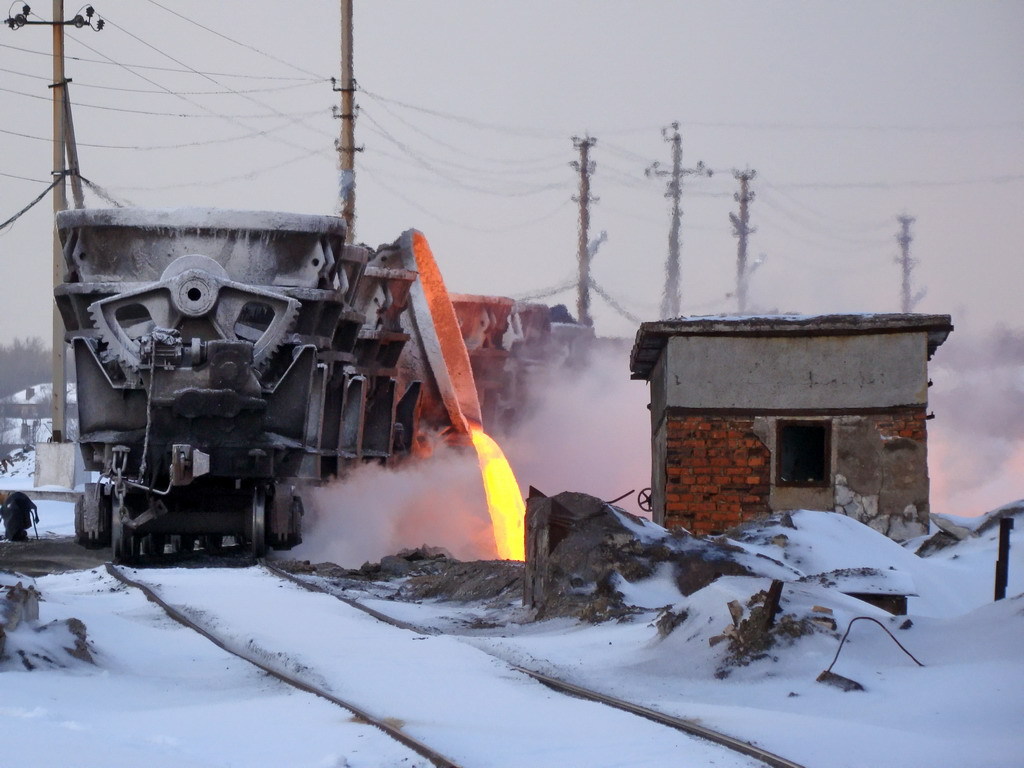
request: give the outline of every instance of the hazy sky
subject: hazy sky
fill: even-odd
[[[808,312],[899,310],[897,215],[914,215],[915,290],[927,289],[918,311],[952,313],[956,331],[937,356],[978,345],[1001,328],[1024,332],[1024,2],[632,2],[533,0],[514,2],[356,0],[356,78],[365,92],[358,95],[357,237],[376,246],[415,226],[428,235],[452,291],[519,296],[570,281],[575,268],[576,222],[573,135],[596,136],[592,232],[608,231],[593,268],[596,281],[631,314],[653,320],[660,301],[668,227],[664,185],[642,175],[649,162],[671,160],[660,130],[673,120],[681,122],[686,166],[701,160],[719,173],[710,179],[688,179],[684,192],[682,279],[684,313],[732,312],[736,249],[728,219],[737,187],[732,168],[756,168],[750,254],[766,258],[751,280],[750,299],[754,309]],[[95,0],[96,11],[109,22],[102,32],[69,29],[67,51],[83,174],[121,200],[146,206],[200,205],[329,213],[336,207],[335,95],[326,79],[338,75],[339,27],[336,1]],[[0,221],[15,213],[43,189],[51,171],[48,29],[0,30]],[[0,305],[0,342],[33,334],[49,339],[51,211],[48,199],[0,234],[0,259],[7,289]],[[597,330],[604,335],[633,335],[637,326],[594,297]],[[171,10],[245,44],[239,45],[174,15]],[[575,306],[573,292],[546,298]],[[48,18],[50,3],[36,2],[34,10]]]

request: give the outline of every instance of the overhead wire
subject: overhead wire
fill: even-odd
[[[558,183],[539,185],[533,185],[527,188],[513,191],[506,189],[495,189],[469,183],[455,176],[427,160],[402,141],[396,137],[368,112],[363,109],[361,113],[372,125],[376,133],[395,146],[417,165],[454,185],[471,191],[503,197],[523,197],[560,189],[564,190],[568,188],[566,183]]]
[[[325,148],[319,148],[293,157],[269,166],[253,169],[243,173],[217,179],[186,182],[185,183],[139,186],[124,186],[118,188],[127,191],[154,191],[191,188],[197,186],[210,187],[232,182],[250,179],[297,163],[317,155],[329,155],[333,158],[334,152]]]
[[[190,68],[178,68],[136,64],[125,64],[109,59],[105,60],[65,55],[65,59],[87,63],[121,66],[144,70],[170,72],[200,74],[205,76],[228,77],[243,79],[287,81],[323,82],[323,79],[260,75],[245,73],[233,73],[206,71],[202,71]],[[0,47],[53,58],[51,53],[0,43]],[[103,20],[108,20],[105,15]]]
[[[564,138],[564,133],[560,131],[511,126],[503,123],[493,123],[425,107],[398,100],[385,97],[370,91],[363,87],[357,85],[357,90],[372,99],[444,119],[461,123],[478,129],[492,131],[506,134],[532,137],[537,138]]]
[[[4,172],[0,172],[0,176],[20,180],[37,183],[47,184],[48,182],[44,180],[27,177],[8,173]]]
[[[122,145],[94,143],[77,141],[77,146],[92,148],[143,151],[151,151],[187,148],[223,144],[266,135],[285,128],[291,124],[285,124],[272,128],[255,131],[247,134],[190,142],[150,145]],[[47,143],[52,143],[52,137],[41,137],[0,128],[0,133],[30,139]],[[299,147],[306,151],[312,151],[303,147]]]
[[[327,80],[310,80],[277,86],[247,89],[192,91],[175,91],[151,89],[138,89],[84,82],[80,78],[73,81],[76,88],[87,88],[120,92],[159,95],[165,96],[190,95],[228,95],[238,93],[260,93],[284,91],[307,87],[314,85],[323,85]],[[27,73],[2,67],[0,67],[0,71],[40,81],[51,82],[52,77]]]
[[[104,18],[107,25],[119,30],[133,39],[183,67],[223,88],[227,88],[234,94],[246,100],[277,113],[280,117],[287,117],[286,115],[268,104],[248,94],[241,94],[215,79],[215,77],[206,74],[190,66],[111,20],[106,14]],[[214,111],[197,102],[188,99],[205,111],[210,112]],[[235,118],[221,115],[226,119],[246,127]],[[307,126],[303,126],[301,122],[295,121],[301,127],[305,127],[317,133],[321,133]],[[274,140],[296,147],[293,143],[278,139]]]
[[[524,229],[547,220],[554,218],[572,202],[568,199],[564,200],[556,207],[546,213],[528,220],[500,226],[482,226],[460,221],[447,217],[427,208],[386,181],[382,177],[373,166],[363,163],[360,168],[363,174],[386,192],[418,211],[441,223],[464,230],[488,234],[500,233]]]
[[[62,182],[67,173],[61,173],[35,198],[16,213],[0,224],[0,232],[11,225],[38,203],[58,184]]]
[[[83,108],[151,116],[185,118],[255,119],[276,118],[283,116],[292,117],[309,117],[327,112],[321,109],[300,113],[267,113],[232,115],[209,112],[203,114],[197,113],[178,113],[162,111],[140,110],[122,107],[112,107],[75,101],[74,109]],[[1,87],[0,92],[51,102],[53,97],[29,93]]]
[[[641,318],[630,312],[605,291],[592,277],[588,281],[591,289],[596,293],[614,310],[623,317],[631,322],[638,324],[643,322]]]
[[[813,233],[819,237],[840,241],[857,246],[865,246],[870,247],[890,243],[892,238],[866,237],[855,237],[838,232],[819,221],[813,218],[805,216],[788,209],[777,200],[770,195],[762,195],[757,198],[758,203],[768,209],[781,214],[786,218],[809,232]]]
[[[382,102],[378,105],[393,118],[431,142],[457,153],[471,156],[489,163],[514,167],[500,172],[493,169],[470,166],[449,161],[450,165],[472,172],[493,174],[498,173],[519,173],[523,174],[536,172],[542,170],[554,170],[564,166],[564,162],[553,166],[549,161],[555,158],[565,158],[565,152],[555,156],[547,156],[531,159],[527,158],[503,159],[487,155],[481,155],[467,150],[465,146],[457,146],[434,136],[417,124],[403,117]],[[536,167],[540,162],[545,163],[543,168]]]
[[[285,65],[299,72],[316,77],[322,77],[318,74],[260,49],[247,43],[242,42],[211,28],[160,3],[155,0],[146,1],[187,22],[234,44],[252,51],[272,60]]]
[[[557,295],[576,288],[577,284],[577,278],[573,277],[554,285],[521,293],[513,294],[509,297],[519,301],[532,301]]]
[[[289,122],[271,129],[253,131],[251,127],[236,118],[224,117],[225,120],[246,129],[252,133],[226,141],[248,138],[265,137],[271,140],[307,152],[309,148],[270,134],[283,129],[291,125],[299,125],[314,130],[305,125],[304,120],[300,118],[288,118],[282,114]],[[217,113],[196,100],[167,88],[160,83],[134,70],[128,66],[119,63],[84,42],[77,40],[79,44],[118,65],[133,75],[174,95],[185,102],[197,107],[206,112],[213,114]],[[190,142],[177,146],[167,146],[159,147],[165,149],[198,146],[208,143],[223,143],[223,140],[209,140],[205,142]],[[192,73],[202,75],[213,82],[222,87],[227,87],[215,79],[196,70],[192,69]],[[130,36],[138,38],[112,22],[106,16],[105,19],[109,25],[124,32]],[[269,108],[269,106],[247,95],[242,97]],[[178,60],[168,54],[161,54],[180,64]],[[107,145],[102,148],[127,148]],[[139,39],[145,44],[155,50],[160,50]],[[88,146],[82,142],[81,146]]]
[[[856,182],[813,182],[777,183],[773,185],[776,189],[881,189],[891,190],[913,188],[932,188],[970,186],[986,184],[1003,184],[1024,181],[1024,173],[1014,173],[980,177],[945,180],[878,181]]]
[[[765,182],[759,185],[759,194],[763,196],[766,190],[770,194],[779,194],[792,204],[802,209],[811,215],[819,219],[827,219],[835,224],[848,229],[863,231],[873,231],[891,227],[893,219],[889,218],[883,221],[877,221],[870,223],[863,223],[840,219],[822,212],[805,203],[795,196],[784,189],[780,189],[773,184]]]

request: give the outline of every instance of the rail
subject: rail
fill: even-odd
[[[736,752],[759,760],[772,768],[805,768],[800,764],[792,761],[745,741],[714,730],[687,719],[677,717],[621,699],[601,693],[519,665],[509,665],[514,669],[559,692],[596,702],[648,719],[660,724],[712,742]],[[327,594],[390,625],[420,634],[438,634],[435,630],[418,626],[390,617],[351,598],[343,596],[300,578],[261,559],[260,564],[269,572],[309,591]]]
[[[162,599],[152,588],[125,575],[120,568],[110,563],[105,563],[106,570],[114,578],[125,585],[139,590],[152,602],[161,608],[170,618],[201,635],[225,651],[255,666],[277,679],[297,689],[320,697],[350,712],[356,717],[375,727],[440,768],[462,768],[459,764],[420,741],[406,734],[385,720],[376,717],[356,705],[346,701],[311,683],[276,669],[261,661],[254,655],[238,649],[190,619],[180,611]],[[274,569],[269,569],[276,573],[284,573]]]

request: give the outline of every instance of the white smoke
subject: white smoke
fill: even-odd
[[[302,544],[290,552],[287,556],[317,562],[330,561],[346,567],[356,567],[367,561],[374,562],[386,555],[425,544],[444,548],[461,560],[494,559],[496,552],[478,465],[473,449],[454,449],[440,446],[429,459],[410,461],[396,468],[386,468],[377,464],[362,465],[324,487],[314,490],[307,501]]]
[[[649,394],[646,383],[629,379],[629,344],[624,340],[602,340],[593,349],[585,368],[562,367],[547,371],[534,387],[543,393],[539,405],[501,442],[525,495],[530,485],[550,496],[566,490],[584,492],[606,500],[614,499],[629,491],[634,492],[616,504],[636,514],[646,515],[636,505],[636,491],[650,485],[651,469]]]
[[[929,423],[929,463],[932,489],[931,511],[956,515],[977,515],[1024,497],[1024,332],[1001,327],[970,335],[958,329],[937,352],[929,368],[935,383],[930,399],[930,407],[937,417]]]
[[[303,543],[287,555],[316,562],[331,561],[350,568],[422,544],[443,547],[460,560],[493,559],[496,552],[479,466],[473,450],[439,447],[429,459],[411,460],[392,470],[373,463],[358,467],[307,497]],[[512,467],[524,498],[531,484],[549,496],[567,490],[585,492],[609,500],[629,491],[635,492],[617,504],[637,513],[635,491],[650,484],[650,432],[647,385],[629,380],[628,347],[623,340],[612,348],[596,347],[586,368],[559,368],[546,371],[534,384],[537,403],[508,436],[496,435]]]

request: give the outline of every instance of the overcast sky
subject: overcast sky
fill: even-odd
[[[750,255],[765,257],[750,283],[752,309],[801,312],[897,311],[900,294],[896,216],[913,215],[914,291],[927,290],[918,311],[951,313],[957,330],[938,355],[991,337],[997,327],[1024,330],[1024,2],[604,2],[600,0],[521,0],[514,2],[356,0],[355,53],[358,94],[357,238],[372,245],[391,241],[410,226],[427,234],[453,291],[522,296],[567,283],[575,271],[576,221],[573,135],[595,136],[592,233],[608,232],[593,267],[596,280],[630,316],[654,320],[660,303],[668,228],[664,184],[642,174],[651,161],[671,162],[661,128],[679,120],[687,168],[702,160],[717,173],[710,179],[689,178],[685,184],[682,265],[683,312],[734,312],[736,243],[728,219],[737,185],[731,169],[755,168]],[[328,78],[338,75],[339,19],[336,1],[95,0],[106,29],[69,30],[67,48],[82,172],[120,201],[155,207],[193,205],[331,213],[336,209],[335,102]],[[40,26],[0,32],[0,221],[17,212],[44,188],[50,174],[49,32]],[[29,335],[49,339],[51,207],[47,199],[0,234],[0,258],[7,290],[0,305],[0,342]],[[632,336],[637,324],[594,297],[594,316],[600,334]],[[575,305],[568,290],[544,300]],[[33,9],[48,19],[49,2]]]

